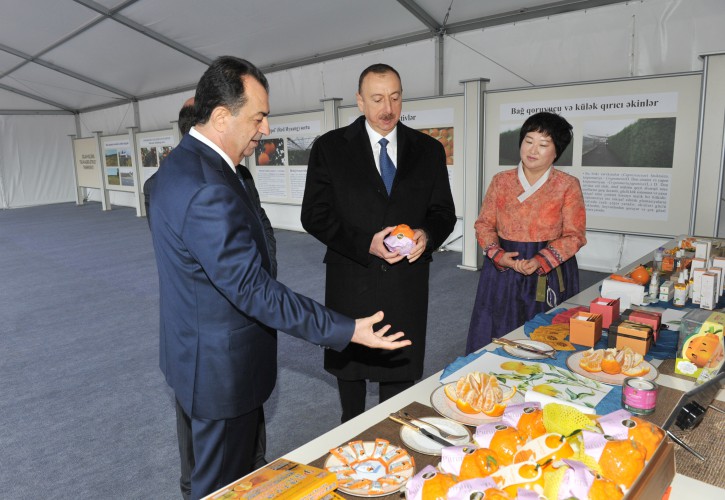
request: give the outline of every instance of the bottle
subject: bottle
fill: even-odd
[[[657,302],[659,295],[659,273],[657,270],[653,270],[649,286],[649,296],[652,302]]]
[[[661,271],[662,269],[662,263],[664,255],[664,247],[660,247],[656,250],[655,250],[653,262],[653,270],[656,271]]]
[[[674,286],[674,292],[673,305],[679,307],[684,307],[686,302],[687,296],[687,283],[685,278],[686,274],[685,272],[681,272],[677,282]]]

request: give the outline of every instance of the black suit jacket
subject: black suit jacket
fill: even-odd
[[[365,351],[351,345],[341,353],[325,353],[325,368],[340,378],[391,381],[413,380],[422,377],[427,315],[429,266],[433,251],[441,245],[452,231],[456,222],[455,209],[449,184],[444,148],[438,141],[401,123],[397,125],[398,152],[396,176],[389,196],[377,169],[365,125],[365,117],[360,117],[350,125],[324,134],[313,145],[309,162],[301,215],[303,227],[326,246],[326,306],[345,314],[366,316],[382,309],[385,313],[384,324],[391,323],[393,332],[403,330],[414,345],[393,352]],[[369,253],[372,236],[383,228],[402,223],[425,230],[428,235],[428,248],[422,257],[412,264],[405,259],[391,266]]]

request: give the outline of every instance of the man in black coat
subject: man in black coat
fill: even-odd
[[[301,215],[302,226],[326,246],[326,305],[332,309],[355,317],[382,309],[393,329],[405,331],[413,345],[394,352],[366,351],[351,345],[341,352],[325,351],[325,369],[337,377],[342,407],[342,422],[365,411],[366,380],[380,382],[380,402],[408,388],[422,377],[427,317],[429,268],[433,251],[441,245],[452,231],[457,220],[449,182],[444,148],[438,141],[399,122],[402,106],[402,85],[398,72],[388,65],[376,64],[362,71],[356,96],[359,109],[364,115],[348,126],[324,134],[313,145],[309,162]],[[383,241],[397,224],[406,224],[414,230],[415,248],[405,257],[386,248]]]

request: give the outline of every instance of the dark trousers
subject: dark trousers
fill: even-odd
[[[266,465],[265,453],[266,447],[266,429],[262,407],[236,419],[215,421],[189,418],[176,401],[177,433],[181,466],[180,488],[184,499],[200,498],[260,467]],[[196,467],[194,440],[194,429],[197,429],[197,442],[200,437],[204,440],[210,437],[217,442],[206,442],[196,445],[197,455],[202,454],[200,467]],[[241,457],[250,455],[239,450],[249,450],[250,437],[249,433],[254,444],[251,448],[251,466],[248,458]],[[230,460],[225,454],[229,455],[230,450],[235,450],[231,455],[239,455],[239,461],[234,457]],[[257,429],[252,434],[247,429]],[[218,480],[213,479],[218,474]]]
[[[361,414],[365,411],[366,392],[366,380],[344,380],[337,378],[338,387],[342,409],[342,413],[341,422],[343,423]],[[396,381],[394,382],[379,382],[379,404],[386,400],[413,386],[415,381]]]

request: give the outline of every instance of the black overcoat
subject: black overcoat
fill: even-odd
[[[420,379],[423,371],[428,302],[429,268],[433,251],[441,245],[452,231],[456,221],[455,210],[449,183],[444,148],[438,141],[401,123],[397,125],[398,156],[396,176],[389,196],[376,167],[363,116],[350,125],[324,134],[313,145],[309,162],[301,215],[303,228],[326,245],[326,305],[334,310],[355,318],[368,316],[381,309],[386,314],[382,324],[392,324],[391,332],[404,331],[412,346],[393,351],[371,350],[352,343],[341,352],[325,351],[325,369],[339,378],[347,380],[399,381]],[[373,235],[386,227],[403,223],[424,230],[428,236],[428,246],[423,256],[412,264],[406,258],[392,266],[369,253]]]

